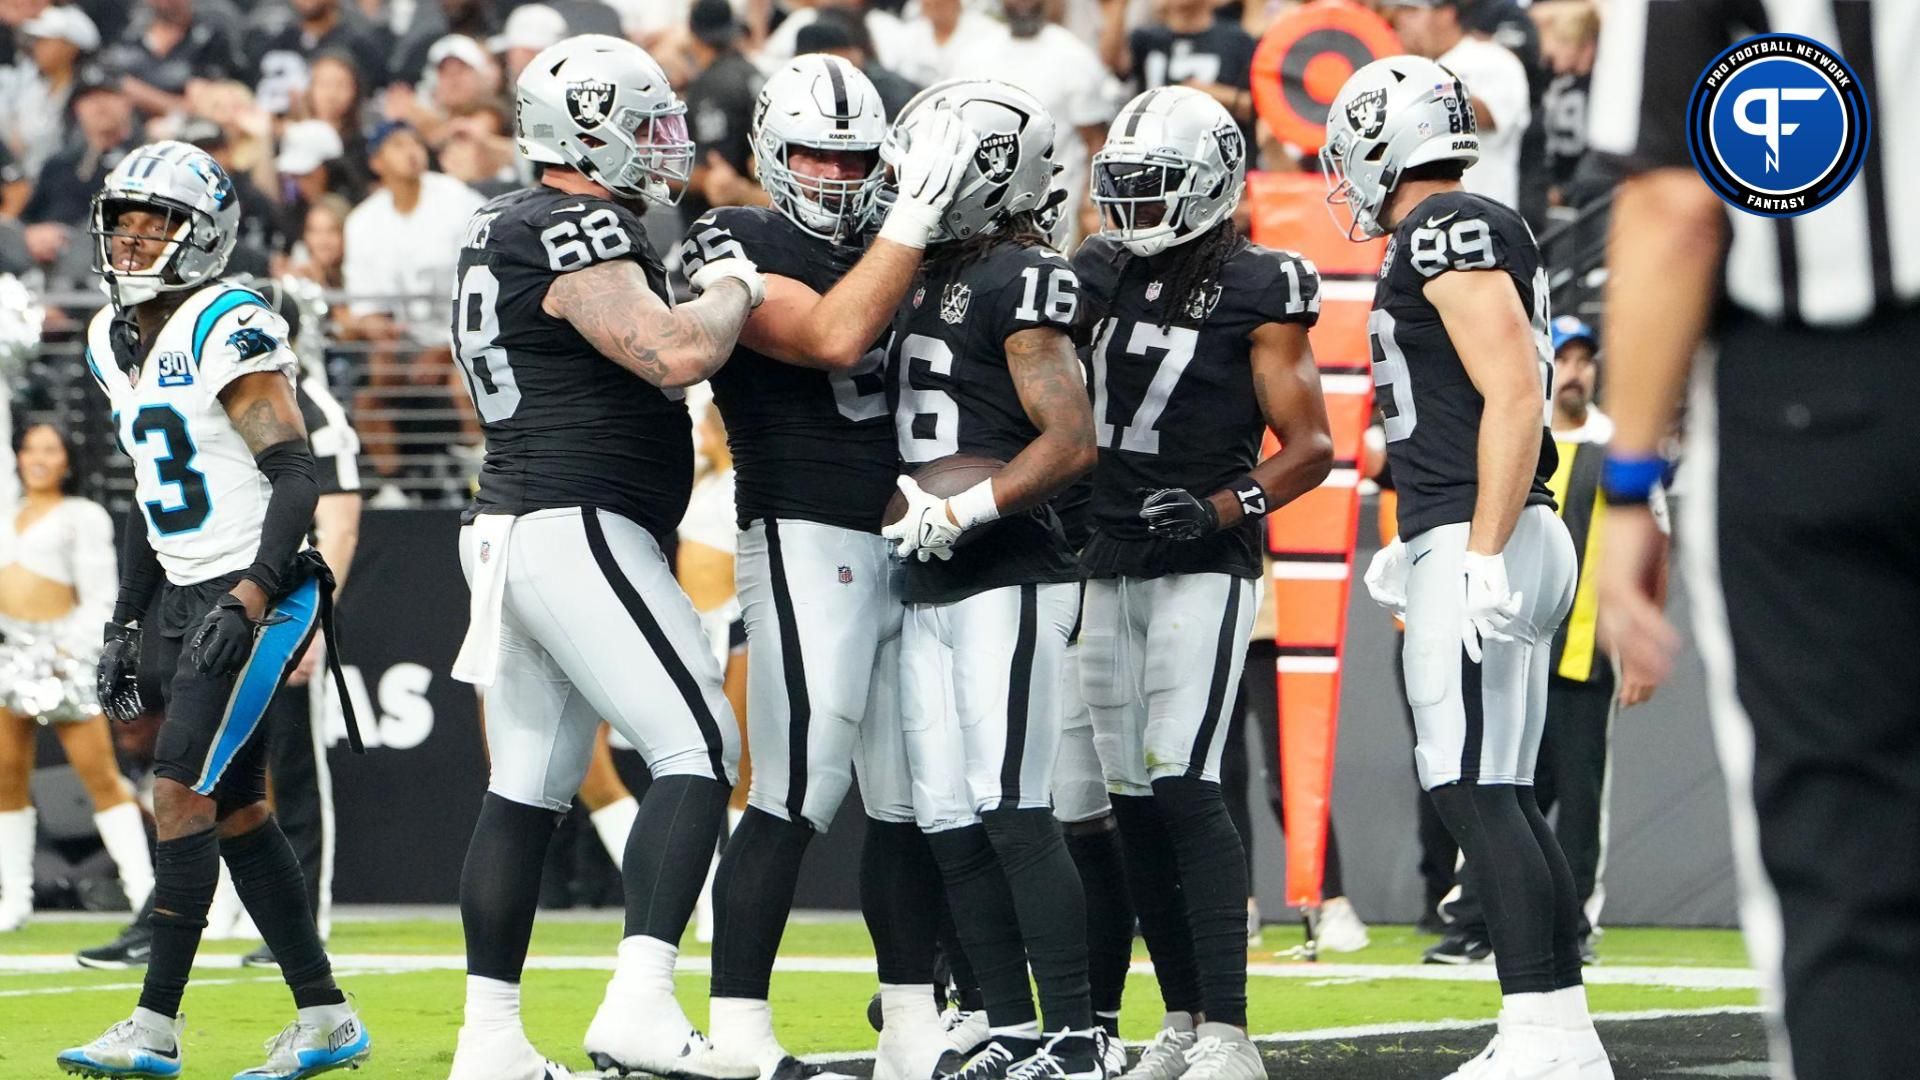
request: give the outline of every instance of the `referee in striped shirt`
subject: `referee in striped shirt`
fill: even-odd
[[[1610,346],[1607,394],[1617,426],[1605,472],[1610,502],[1600,612],[1629,675],[1664,676],[1677,639],[1648,593],[1657,534],[1643,501],[1690,365],[1693,369],[1681,542],[1730,805],[1743,923],[1754,962],[1769,977],[1777,1074],[1809,1079],[1913,1076],[1914,1025],[1920,1018],[1920,661],[1920,449],[1910,417],[1920,396],[1920,131],[1898,74],[1920,51],[1920,5],[1908,0],[1610,0],[1593,82],[1591,145],[1626,169],[1614,206],[1605,334]],[[1837,199],[1800,217],[1768,218],[1728,209],[1695,172],[1687,147],[1686,104],[1700,72],[1731,43],[1763,30],[1805,35],[1839,52],[1861,84],[1875,121],[1860,174]]]

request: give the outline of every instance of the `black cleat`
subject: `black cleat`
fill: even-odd
[[[945,1075],[945,1080],[1005,1080],[1014,1065],[1031,1057],[1041,1049],[1041,1040],[996,1035],[958,1069]]]
[[[148,966],[153,941],[151,929],[143,923],[134,923],[125,928],[112,943],[76,952],[76,960],[82,967],[98,970],[123,970]]]
[[[1493,946],[1482,933],[1455,931],[1424,952],[1423,961],[1430,964],[1467,965],[1485,962],[1493,957]]]
[[[1583,966],[1592,966],[1601,963],[1594,944],[1594,935],[1588,934],[1580,937],[1578,941],[1578,949],[1581,961]]]
[[[241,967],[279,967],[278,962],[269,946],[263,943],[259,947],[244,955],[241,960]]]

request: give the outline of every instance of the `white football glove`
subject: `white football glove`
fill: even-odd
[[[751,307],[758,307],[765,299],[765,282],[755,264],[745,257],[734,256],[707,262],[688,278],[693,293],[698,297],[719,280],[726,279],[737,280],[746,287],[749,293]]]
[[[1517,616],[1523,595],[1510,589],[1502,556],[1480,554],[1469,551],[1462,556],[1462,567],[1465,578],[1465,597],[1462,626],[1462,642],[1469,658],[1476,663],[1481,662],[1483,640],[1510,641],[1514,639],[1503,630]]]
[[[944,102],[917,114],[910,123],[910,141],[902,158],[894,166],[898,195],[879,231],[880,237],[909,247],[924,248],[953,198],[978,146],[978,135]]]
[[[882,529],[882,536],[893,543],[895,556],[904,560],[911,556],[923,562],[935,557],[945,560],[952,558],[952,546],[965,529],[948,515],[948,500],[926,493],[910,475],[900,475],[896,482],[907,501],[907,510],[900,520]]]
[[[1406,559],[1405,544],[1396,537],[1391,543],[1380,549],[1372,559],[1364,577],[1364,583],[1375,603],[1395,615],[1404,619],[1407,601],[1407,584],[1410,566]]]

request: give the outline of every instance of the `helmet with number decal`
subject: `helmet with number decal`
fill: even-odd
[[[902,160],[918,124],[931,113],[930,105],[944,101],[970,126],[978,138],[977,148],[930,243],[937,244],[996,232],[1015,215],[1044,208],[1054,171],[1055,124],[1045,108],[1028,92],[992,79],[956,79],[930,86],[906,103],[881,146],[881,159],[891,167]],[[892,191],[883,186],[879,204],[889,203]]]
[[[165,292],[192,289],[213,280],[224,270],[236,242],[240,216],[239,202],[228,174],[208,153],[190,144],[171,140],[147,144],[132,151],[110,172],[91,202],[89,232],[94,242],[93,269],[105,278],[116,307],[125,308],[143,303]],[[166,244],[147,266],[115,265],[115,238],[155,239],[152,235],[124,232],[121,216],[135,210],[160,216]]]
[[[1204,234],[1238,207],[1244,187],[1247,159],[1244,135],[1227,110],[1205,92],[1182,86],[1169,86],[1146,91],[1124,106],[1109,129],[1106,144],[1093,156],[1093,201],[1102,210],[1103,230],[1135,255],[1151,256]]]
[[[870,80],[847,60],[824,54],[801,54],[767,79],[758,97],[752,124],[752,146],[759,178],[774,206],[797,226],[815,236],[831,240],[846,238],[864,226],[872,197],[880,182],[879,148],[888,131],[884,105]],[[801,174],[790,166],[789,154],[794,147],[833,152],[863,153],[869,165],[864,175],[854,179],[825,179]]]
[[[1352,217],[1342,228],[1351,241],[1385,235],[1389,228],[1379,218],[1406,168],[1450,159],[1470,165],[1479,159],[1480,146],[1469,94],[1459,77],[1431,59],[1403,55],[1373,61],[1350,76],[1329,107],[1326,142],[1319,154],[1329,189],[1328,202],[1337,226],[1343,224],[1333,207],[1346,204]]]
[[[685,104],[675,94],[663,70],[643,48],[629,41],[605,35],[586,34],[570,37],[537,53],[522,72],[516,86],[516,127],[519,152],[531,162],[572,168],[620,196],[669,204],[677,202],[692,171],[695,145],[688,135]]]

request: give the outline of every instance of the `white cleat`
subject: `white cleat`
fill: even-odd
[[[985,1009],[969,1011],[950,1006],[941,1017],[949,1044],[964,1057],[970,1058],[985,1046],[991,1035],[991,1029]]]
[[[481,1031],[470,1026],[460,1028],[456,1050],[448,1080],[574,1080],[568,1069],[544,1057],[532,1047],[521,1030],[515,1029]]]
[[[1490,1062],[1498,1052],[1501,1039],[1500,1031],[1496,1030],[1495,1034],[1481,1052],[1448,1075],[1448,1080],[1477,1080],[1487,1073]],[[1504,1017],[1499,1023],[1504,1027]]]
[[[185,1025],[180,1017],[173,1019],[167,1031],[137,1019],[129,1018],[114,1025],[91,1043],[61,1051],[56,1062],[64,1072],[87,1077],[139,1078],[145,1080],[170,1080],[181,1075],[183,1056],[180,1037]]]
[[[950,1042],[936,1030],[915,1035],[904,1032],[885,1031],[881,1033],[873,1067],[872,1080],[932,1080],[960,1070],[966,1063],[966,1057],[954,1049]]]
[[[1132,1068],[1119,1074],[1121,1080],[1181,1080],[1188,1068],[1188,1053],[1196,1046],[1197,1038],[1194,1032],[1164,1026],[1155,1035]]]
[[[1095,1036],[1105,1073],[1108,1078],[1118,1078],[1126,1071],[1127,1059],[1125,1046],[1120,1040],[1107,1034],[1104,1029],[1097,1029]]]
[[[266,1063],[234,1075],[234,1080],[299,1080],[342,1068],[356,1069],[371,1056],[371,1037],[350,1004],[321,1009],[303,1010],[303,1015],[266,1043],[268,1057]]]
[[[644,1074],[669,1080],[758,1080],[761,1072],[755,1064],[717,1050],[702,1033],[693,1027],[672,995],[623,992],[610,987],[585,1036],[585,1050],[596,1067],[616,1077]]]
[[[1568,1031],[1579,1080],[1615,1080],[1608,1053],[1590,1022],[1581,1028]]]
[[[33,908],[30,895],[25,897],[17,897],[11,892],[0,898],[0,933],[10,933],[24,928],[31,919]]]
[[[1366,949],[1370,943],[1367,925],[1358,917],[1347,897],[1338,897],[1326,901],[1320,909],[1318,926],[1318,946],[1321,952],[1350,953]]]
[[[1478,1071],[1466,1075],[1476,1080],[1581,1080],[1581,1072],[1573,1051],[1568,1033],[1562,1028],[1508,1021],[1480,1057],[1469,1062],[1463,1069],[1478,1063]]]
[[[1226,1024],[1203,1023],[1196,1028],[1196,1041],[1186,1055],[1187,1066],[1183,1080],[1266,1080],[1267,1072],[1259,1050],[1240,1029]]]

